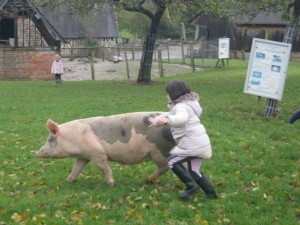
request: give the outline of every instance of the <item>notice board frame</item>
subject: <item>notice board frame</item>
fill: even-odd
[[[290,58],[291,48],[292,45],[288,43],[279,42],[256,38],[254,38],[252,44],[251,50],[245,83],[244,88],[244,93],[265,97],[278,100],[281,100],[282,98],[287,72],[288,64]]]

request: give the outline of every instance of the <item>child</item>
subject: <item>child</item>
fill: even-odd
[[[180,196],[180,200],[187,200],[192,195],[198,192],[201,187],[205,193],[207,198],[217,198],[217,195],[213,187],[205,175],[199,172],[203,159],[211,158],[212,152],[209,138],[204,127],[200,122],[199,116],[201,115],[202,109],[199,103],[199,97],[197,93],[191,92],[187,85],[183,81],[175,80],[170,83],[166,88],[169,111],[168,113],[161,115],[155,118],[149,117],[150,127],[157,126],[162,126],[166,125],[170,126],[173,137],[177,144],[171,151],[168,160],[168,165],[177,176],[186,186],[185,192]],[[187,162],[188,167],[187,169],[181,164]]]
[[[55,75],[56,85],[60,85],[61,83],[61,76],[63,73],[63,65],[61,59],[61,58],[57,53],[54,57],[54,61],[53,61],[51,69],[51,73]]]

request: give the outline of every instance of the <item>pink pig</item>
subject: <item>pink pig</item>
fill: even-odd
[[[168,170],[167,159],[169,152],[175,144],[171,134],[170,128],[164,127],[149,128],[148,117],[160,114],[160,112],[138,112],[102,117],[98,117],[76,120],[59,125],[49,119],[47,123],[47,127],[50,133],[48,140],[42,148],[36,152],[37,156],[43,158],[59,158],[72,157],[76,159],[73,169],[67,180],[71,182],[74,181],[86,165],[91,162],[97,167],[102,170],[109,185],[114,186],[115,182],[108,161],[118,162],[122,164],[133,164],[153,160],[157,166],[157,170],[148,178],[150,182],[155,178],[160,176]]]

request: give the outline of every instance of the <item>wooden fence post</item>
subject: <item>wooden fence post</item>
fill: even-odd
[[[101,46],[102,52],[102,57],[103,63],[105,60],[105,52],[104,54],[105,49],[102,47]]]
[[[163,77],[163,71],[162,58],[161,49],[159,49],[158,52],[158,57],[159,71],[160,77]]]
[[[168,59],[168,63],[170,63],[170,54],[169,47],[169,43],[167,41],[167,53]]]
[[[193,44],[190,44],[190,57],[192,70],[194,73],[195,69],[194,57]]]
[[[125,51],[124,53],[126,65],[127,77],[128,81],[130,79],[129,68],[127,54]]]
[[[91,65],[91,72],[92,80],[95,80],[95,72],[94,57],[94,50],[91,50],[91,63],[90,61]]]
[[[135,50],[133,45],[132,47],[132,59],[134,62],[135,58]]]
[[[242,60],[245,60],[245,52],[243,48],[242,51]]]
[[[184,51],[184,42],[185,41],[181,40],[181,45],[182,59],[182,63],[185,64],[185,60]]]

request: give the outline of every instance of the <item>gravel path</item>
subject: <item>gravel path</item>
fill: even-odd
[[[127,70],[125,61],[121,61],[117,63],[106,61],[102,61],[102,59],[95,59],[94,67],[95,69],[95,80],[122,80],[127,79]],[[71,61],[67,58],[63,58],[63,62],[64,68],[65,73],[62,75],[62,79],[66,81],[70,80],[74,81],[75,80],[92,80],[91,65],[88,60],[76,59],[73,61]],[[192,71],[191,67],[186,65],[174,64],[170,64],[164,63],[163,66],[164,76],[170,76],[178,74],[187,73]],[[139,61],[129,61],[129,77],[131,80],[135,80],[138,74],[140,63]],[[152,73],[151,78],[153,79],[159,77],[159,68],[157,62],[153,62],[152,69]]]

